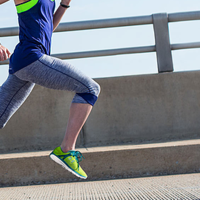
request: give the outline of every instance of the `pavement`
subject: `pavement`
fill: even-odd
[[[158,200],[200,200],[200,173],[192,173],[194,174],[173,175],[139,178],[120,179],[110,180],[97,181],[81,182],[76,182],[57,184],[53,184],[41,185],[10,187],[0,188],[0,200],[25,200],[29,199],[34,200],[100,200]]]

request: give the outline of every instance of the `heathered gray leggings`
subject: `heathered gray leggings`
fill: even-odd
[[[13,74],[14,75],[10,74],[8,78],[5,82],[0,88],[0,128],[3,128],[11,117],[24,102],[31,92],[35,84],[37,84],[49,88],[53,89],[73,91],[76,93],[72,101],[74,103],[81,103],[94,105],[96,101],[100,91],[100,87],[95,81],[90,78],[86,76],[81,72],[66,62],[56,58],[47,55],[43,55],[40,59]]]

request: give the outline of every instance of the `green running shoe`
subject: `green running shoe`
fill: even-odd
[[[80,152],[78,151],[74,151],[72,150],[65,153],[61,150],[61,147],[57,147],[51,152],[50,157],[52,160],[61,165],[61,166],[75,175],[83,179],[86,179],[87,177],[87,175],[83,170],[79,164],[80,160],[81,162],[83,157],[84,158]]]

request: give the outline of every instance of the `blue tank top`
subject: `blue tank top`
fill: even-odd
[[[19,26],[19,43],[16,47],[10,59],[9,69],[9,73],[12,74],[37,60],[44,54],[50,55],[51,40],[53,29],[53,15],[55,8],[55,0],[30,0],[22,4],[17,5],[18,18]]]

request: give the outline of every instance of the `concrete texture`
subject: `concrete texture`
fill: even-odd
[[[199,121],[200,117],[200,71],[195,71],[191,72],[169,73],[164,74],[146,75],[122,77],[98,79],[95,80],[101,85],[101,93],[97,102],[78,139],[77,147],[103,146],[108,145],[122,144],[129,142],[133,144],[155,142],[160,142],[180,140],[196,139],[200,139],[200,125]],[[51,90],[37,86],[24,104],[19,110],[11,119],[5,129],[0,130],[0,153],[10,152],[48,150],[53,149],[61,143],[66,127],[70,103],[73,97],[73,93],[69,92]]]
[[[84,149],[80,149],[85,159],[80,163],[82,167],[88,174],[88,180],[96,180],[109,179],[133,177],[150,176],[158,175],[177,174],[200,172],[200,140],[192,140],[188,141],[184,141],[163,143],[139,145],[122,145],[106,147],[97,147]],[[78,178],[62,168],[62,167],[50,160],[48,156],[50,152],[48,151],[41,151],[39,152],[26,153],[2,154],[0,157],[0,186],[26,185],[33,184],[58,183],[76,181],[80,180]]]
[[[103,86],[99,100],[85,126],[84,129],[85,136],[84,141],[87,146],[92,146],[110,144],[114,144],[130,142],[134,143],[153,142],[179,140],[200,138],[200,125],[199,121],[200,115],[200,71],[195,72],[173,73],[151,75],[147,75],[107,79],[101,79],[97,81]]]
[[[98,199],[105,200],[168,200],[196,200],[200,199],[200,174],[188,174],[186,175],[167,176],[155,177],[142,178],[128,179],[112,180],[104,181],[97,181],[80,183],[71,183],[59,184],[47,185],[33,186],[4,188],[0,188],[0,200],[25,200],[29,199],[34,200],[49,200],[53,199],[62,200],[94,200]]]

